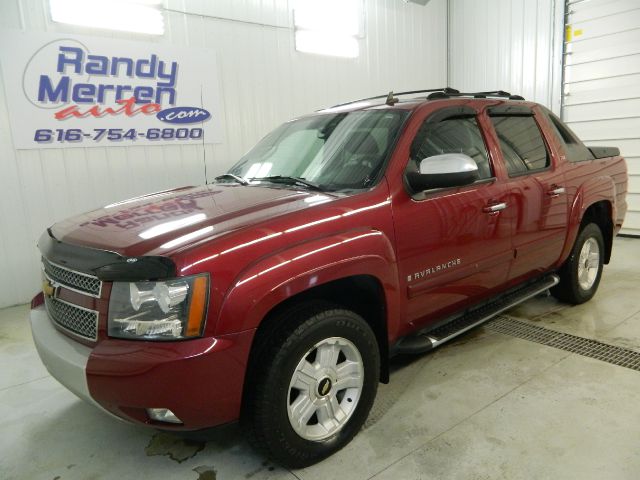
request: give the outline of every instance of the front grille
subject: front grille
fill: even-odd
[[[100,298],[102,282],[96,277],[86,274],[74,271],[51,262],[45,258],[42,258],[43,265],[45,273],[51,280],[73,290],[79,291],[81,293],[85,293],[98,298]]]
[[[45,297],[46,308],[51,319],[59,326],[81,337],[94,341],[97,339],[98,314],[96,311],[85,309],[81,307],[70,304],[58,299],[50,297]]]

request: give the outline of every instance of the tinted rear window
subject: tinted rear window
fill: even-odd
[[[497,134],[506,167],[510,176],[522,174],[543,169],[550,165],[550,158],[539,128],[533,116],[492,116],[491,119]]]
[[[545,111],[545,112],[554,130],[565,148],[567,161],[575,162],[594,159],[594,157],[590,150],[582,143],[571,129],[555,115],[549,111]]]

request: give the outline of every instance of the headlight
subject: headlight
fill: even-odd
[[[208,275],[197,275],[158,282],[113,282],[109,307],[108,334],[113,337],[148,340],[171,340],[201,337],[205,321],[208,298]]]

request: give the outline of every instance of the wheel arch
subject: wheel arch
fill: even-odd
[[[612,205],[610,201],[606,200],[601,200],[590,205],[586,208],[581,221],[580,229],[590,223],[595,223],[600,229],[603,235],[605,247],[604,263],[608,264],[610,261],[612,251],[614,226],[612,214]]]
[[[383,382],[388,382],[388,344],[398,328],[399,288],[394,249],[389,239],[380,231],[359,229],[313,240],[304,244],[295,245],[285,251],[280,251],[253,264],[239,274],[223,300],[216,325],[216,335],[223,335],[234,331],[256,329],[248,356],[243,392],[243,406],[251,390],[251,379],[256,359],[260,358],[261,346],[265,345],[270,333],[276,331],[279,312],[309,300],[323,300],[332,304],[353,310],[367,321],[375,334],[380,354],[381,365],[379,378]]]
[[[247,364],[242,397],[241,414],[241,420],[246,416],[246,409],[253,391],[252,387],[254,380],[252,376],[257,369],[264,347],[268,346],[268,340],[277,332],[279,317],[286,311],[307,302],[321,301],[336,306],[352,310],[361,316],[371,327],[376,337],[380,356],[380,366],[379,381],[387,384],[389,379],[388,308],[385,298],[383,283],[376,277],[369,274],[360,274],[339,278],[299,292],[275,305],[268,311],[258,326],[254,335]]]
[[[616,189],[613,180],[609,177],[597,177],[589,180],[579,187],[572,203],[567,224],[568,226],[566,240],[560,260],[560,264],[564,263],[569,256],[579,233],[586,224],[593,222],[601,229],[605,242],[605,253],[604,262],[608,264],[611,257],[616,212],[615,207]]]
[[[260,323],[254,337],[249,363],[251,366],[251,357],[259,356],[260,346],[277,327],[279,314],[304,302],[322,301],[353,311],[362,317],[371,327],[376,337],[380,353],[381,363],[380,380],[385,383],[388,381],[388,358],[389,354],[388,343],[388,306],[385,298],[383,285],[379,278],[369,274],[360,274],[339,278],[300,292],[275,305],[269,310]]]

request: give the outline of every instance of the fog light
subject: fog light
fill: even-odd
[[[148,408],[147,411],[148,415],[152,420],[161,422],[170,423],[181,424],[182,422],[171,410],[163,408]]]

